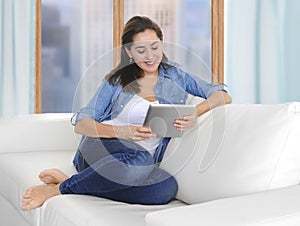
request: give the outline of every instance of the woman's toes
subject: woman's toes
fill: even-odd
[[[43,170],[40,174],[39,176],[40,180],[47,184],[57,184],[62,182],[69,178],[68,177],[68,176],[61,171],[57,169],[50,169],[46,170]]]
[[[38,186],[35,186],[28,189],[25,193],[22,199],[22,203],[21,208],[22,210],[27,211],[41,206],[45,201],[51,197],[55,196],[60,194],[59,187],[59,185],[42,185]]]

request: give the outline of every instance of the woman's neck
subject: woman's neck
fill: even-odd
[[[143,74],[143,77],[158,77],[158,76],[159,73],[157,69],[156,71],[152,72],[145,72],[144,70]]]
[[[157,83],[158,77],[158,75],[155,76],[151,75],[153,76],[148,75],[143,77],[138,80],[139,88],[139,92],[136,94],[143,98],[149,101],[156,101],[157,97],[156,99],[155,88]]]

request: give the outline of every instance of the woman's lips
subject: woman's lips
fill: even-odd
[[[150,66],[154,64],[154,61],[147,61],[144,63]]]

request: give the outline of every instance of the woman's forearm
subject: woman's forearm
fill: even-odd
[[[117,138],[136,141],[139,141],[147,139],[154,137],[156,137],[156,135],[152,133],[150,128],[146,127],[136,126],[132,125],[126,126],[114,126],[101,123],[98,122],[90,118],[86,118],[77,122],[76,126],[75,127],[75,132],[89,137],[98,138]]]
[[[77,122],[77,123],[75,127],[75,132],[79,134],[91,137],[100,138],[98,137],[107,138],[114,138],[122,136],[121,134],[124,133],[124,128],[125,128],[125,132],[130,132],[125,127],[121,129],[123,127],[115,127],[106,124],[100,123],[90,118],[86,118]],[[231,99],[230,95],[225,92],[221,91],[216,91],[218,92],[213,93],[208,99],[201,103],[196,106],[197,112],[198,117],[211,109],[212,109],[218,106],[231,103]]]
[[[199,116],[210,110],[214,108],[222,105],[231,103],[231,96],[227,93],[223,91],[218,91],[214,93],[209,97],[208,99],[196,106],[197,111],[197,115]]]
[[[113,126],[100,123],[90,118],[86,118],[77,122],[76,126],[75,127],[75,131],[76,133],[90,137],[99,138],[99,137],[106,138],[112,138],[116,137],[116,134],[114,130]]]

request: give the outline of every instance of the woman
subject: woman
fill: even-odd
[[[146,204],[166,204],[175,197],[177,190],[177,184],[175,178],[157,166],[161,160],[170,138],[157,138],[150,128],[142,126],[149,104],[184,104],[188,93],[207,99],[197,106],[195,113],[174,121],[174,126],[180,130],[187,130],[195,124],[197,117],[215,107],[232,102],[230,96],[218,85],[205,82],[182,71],[169,62],[163,51],[162,45],[163,37],[162,32],[158,25],[148,18],[136,16],[129,20],[125,26],[122,37],[121,61],[117,68],[110,72],[94,97],[87,106],[74,115],[75,132],[83,135],[74,159],[74,164],[78,173],[70,177],[57,169],[51,169],[42,171],[39,176],[45,185],[31,187],[25,193],[22,200],[22,210],[30,210],[40,206],[50,197],[62,194],[86,194],[129,203]]]

